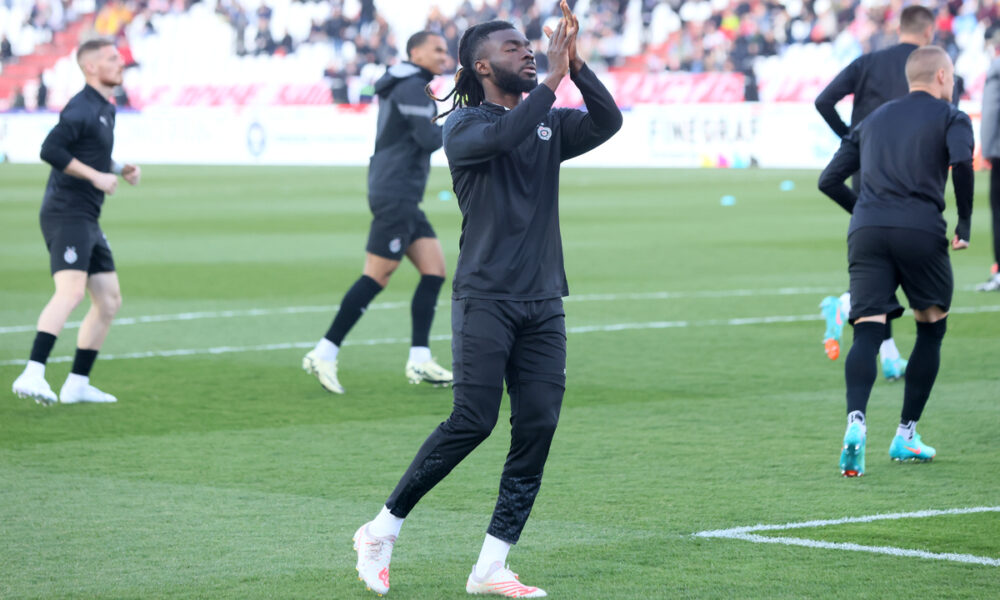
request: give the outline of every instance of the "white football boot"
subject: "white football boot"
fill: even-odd
[[[370,534],[369,529],[370,522],[364,524],[358,529],[353,538],[355,550],[358,556],[356,568],[360,580],[364,582],[368,588],[381,596],[389,591],[389,568],[393,546],[396,540],[396,536],[377,537]]]
[[[58,398],[42,375],[29,374],[27,369],[13,382],[12,389],[14,394],[21,398],[32,398],[36,403],[48,406],[58,402]]]
[[[306,354],[302,361],[302,367],[304,371],[317,377],[322,387],[330,392],[338,394],[345,394],[344,389],[339,382],[337,376],[337,360],[324,360],[320,358],[315,349]]]
[[[64,404],[87,403],[113,403],[117,402],[117,398],[89,384],[71,384],[68,380],[62,387],[60,391],[59,398],[60,403]]]
[[[449,386],[453,381],[453,376],[452,372],[442,367],[432,359],[425,362],[420,363],[410,360],[406,362],[405,373],[408,380],[411,384],[418,384],[422,382],[428,382],[435,386]]]
[[[493,562],[486,576],[482,578],[476,577],[475,566],[469,576],[466,586],[466,591],[470,594],[495,595],[513,598],[536,598],[547,597],[547,593],[542,589],[520,583],[518,575],[499,562]]]

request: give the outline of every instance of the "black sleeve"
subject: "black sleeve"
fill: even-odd
[[[854,94],[861,68],[858,58],[839,73],[816,98],[815,105],[819,113],[835,133],[842,138],[849,133],[850,127],[841,118],[835,107],[838,102],[848,95]]]
[[[621,128],[623,121],[622,114],[611,94],[589,67],[584,65],[579,72],[571,75],[571,79],[580,91],[587,108],[587,112],[576,110],[561,111],[561,160],[567,160],[587,152],[609,139]]]
[[[852,134],[843,140],[841,145],[834,157],[821,174],[818,184],[819,190],[831,198],[848,212],[852,213],[857,200],[857,196],[852,189],[844,184],[848,177],[857,172],[860,166],[860,155],[856,135]]]
[[[555,100],[555,93],[543,84],[536,87],[522,102],[495,121],[490,119],[481,111],[465,111],[451,115],[445,125],[444,147],[449,163],[453,166],[465,166],[485,162],[496,156],[510,152],[528,136],[534,133],[536,126],[544,119]]]
[[[975,141],[971,121],[967,114],[958,110],[954,110],[946,132],[946,142],[949,159],[949,164],[953,165],[973,159]]]
[[[968,242],[971,234],[971,217],[973,209],[974,183],[974,175],[973,160],[952,164],[952,181],[955,194],[958,217],[955,233],[959,239]]]
[[[77,108],[68,106],[60,115],[59,122],[49,133],[43,142],[40,153],[40,158],[59,171],[64,171],[73,158],[68,149],[74,143],[80,138],[85,128],[86,119]]]
[[[442,128],[431,120],[436,114],[436,106],[432,99],[425,93],[422,78],[412,77],[398,85],[393,94],[397,109],[409,125],[411,135],[417,145],[430,153],[442,147]]]

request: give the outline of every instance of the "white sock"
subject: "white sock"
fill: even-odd
[[[381,511],[369,525],[369,531],[373,536],[378,537],[397,537],[405,519],[394,516],[387,507],[383,506]]]
[[[848,427],[855,422],[859,422],[861,426],[863,433],[867,434],[866,433],[866,426],[865,415],[861,411],[855,410],[848,414],[847,419]]]
[[[66,386],[75,387],[84,387],[89,385],[89,376],[80,375],[78,374],[70,373],[67,377],[65,384]]]
[[[321,360],[333,361],[337,359],[339,347],[324,337],[316,345],[314,349]]]
[[[883,341],[880,347],[879,353],[883,360],[896,360],[900,358],[900,355],[893,338],[890,338]]]
[[[424,363],[430,361],[432,358],[429,347],[420,347],[414,346],[410,348],[409,355],[409,361],[420,363]]]
[[[839,297],[841,316],[842,320],[846,323],[849,318],[850,312],[850,293],[846,292]]]
[[[506,560],[511,544],[495,537],[491,535],[487,534],[477,563],[475,567],[475,575],[480,579],[485,577],[493,563],[499,562],[501,565],[505,564]]]
[[[896,434],[903,437],[908,441],[912,441],[915,431],[916,421],[911,420],[906,423],[898,425]]]
[[[35,361],[29,360],[26,365],[23,373],[32,377],[37,377],[44,378],[46,364]]]

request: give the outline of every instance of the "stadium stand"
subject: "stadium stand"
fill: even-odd
[[[0,107],[14,105],[15,91],[20,90],[30,110],[42,70],[49,90],[49,108],[58,108],[83,83],[70,55],[80,34],[115,36],[129,64],[124,85],[137,108],[170,96],[174,103],[242,104],[259,97],[253,90],[265,88],[292,103],[362,103],[371,100],[370,85],[388,65],[399,59],[401,40],[422,27],[443,33],[454,55],[460,35],[470,23],[496,18],[511,20],[536,42],[540,61],[544,60],[542,27],[555,14],[556,0],[437,0],[433,2],[377,3],[373,0],[200,0],[0,0],[0,55],[5,56],[0,73]],[[784,2],[753,0],[577,0],[571,3],[582,19],[581,51],[599,71],[642,73],[733,73],[745,88],[745,98],[772,101],[808,101],[841,68],[859,54],[895,43],[895,21],[904,4],[903,0],[793,0]],[[973,100],[978,98],[989,59],[982,40],[997,19],[998,4],[990,0],[937,0],[932,3],[938,15],[938,42],[950,52]]]

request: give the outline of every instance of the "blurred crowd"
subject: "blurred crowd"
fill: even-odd
[[[891,45],[895,41],[897,16],[908,1],[900,0],[568,0],[581,19],[580,46],[588,61],[604,68],[640,68],[653,71],[662,70],[704,71],[747,70],[755,57],[781,54],[790,44],[834,43],[845,53],[858,54]],[[216,0],[213,9],[233,27],[235,55],[292,54],[298,44],[328,43],[358,68],[367,63],[388,64],[398,59],[400,42],[378,10],[376,0],[262,0],[254,7],[251,0]],[[543,53],[543,25],[559,16],[557,0],[464,0],[447,12],[432,2],[425,27],[440,32],[448,41],[453,57],[457,54],[458,39],[469,24],[497,18],[513,21]],[[102,35],[120,36],[152,33],[152,15],[185,11],[198,0],[98,0],[95,28]],[[961,50],[963,34],[989,26],[998,19],[999,0],[934,0],[928,3],[938,14],[938,42],[956,56]],[[78,17],[71,0],[0,0],[0,4],[30,4],[23,26],[56,32]],[[318,3],[330,8],[324,18],[310,17],[307,37],[297,40],[286,30],[275,32],[271,21],[276,3]],[[10,58],[12,51],[5,35],[0,41],[0,57]]]
[[[403,58],[404,37],[422,27],[438,32],[447,40],[451,56],[456,57],[461,35],[470,24],[493,19],[511,20],[532,41],[541,70],[545,70],[544,26],[553,26],[560,15],[557,0],[430,0],[425,22],[406,22],[408,32],[386,12],[401,9],[388,0],[0,0],[0,9],[17,7],[23,20],[19,25],[41,36],[59,30],[80,16],[80,5],[96,10],[93,27],[98,35],[115,37],[128,65],[135,65],[129,46],[139,36],[157,35],[157,16],[189,12],[194,4],[203,3],[205,19],[212,15],[231,26],[233,56],[295,56],[304,47],[328,49],[330,57],[324,74],[337,102],[347,102],[346,81],[359,75],[366,77]],[[581,21],[579,52],[597,69],[661,72],[665,70],[693,72],[734,71],[753,76],[756,62],[808,45],[827,44],[840,65],[863,53],[896,43],[898,16],[909,0],[568,0]],[[931,0],[922,2],[937,13],[937,41],[957,60],[966,49],[982,53],[984,37],[989,37],[1000,12],[1000,0]],[[0,60],[16,60],[18,46],[7,39],[12,26],[0,27]]]
[[[909,2],[902,0],[574,0],[568,2],[581,19],[580,49],[589,63],[608,69],[625,68],[652,71],[750,71],[756,58],[780,55],[791,45],[832,43],[843,56],[854,56],[894,44],[897,39],[898,15]],[[541,50],[544,23],[560,16],[555,0],[487,0],[480,2],[464,0],[451,15],[432,7],[426,27],[442,33],[455,53],[461,34],[468,24],[496,18],[514,21]],[[984,30],[997,20],[1000,4],[997,0],[936,0],[924,3],[937,13],[937,42],[956,58],[966,43],[982,43]]]

